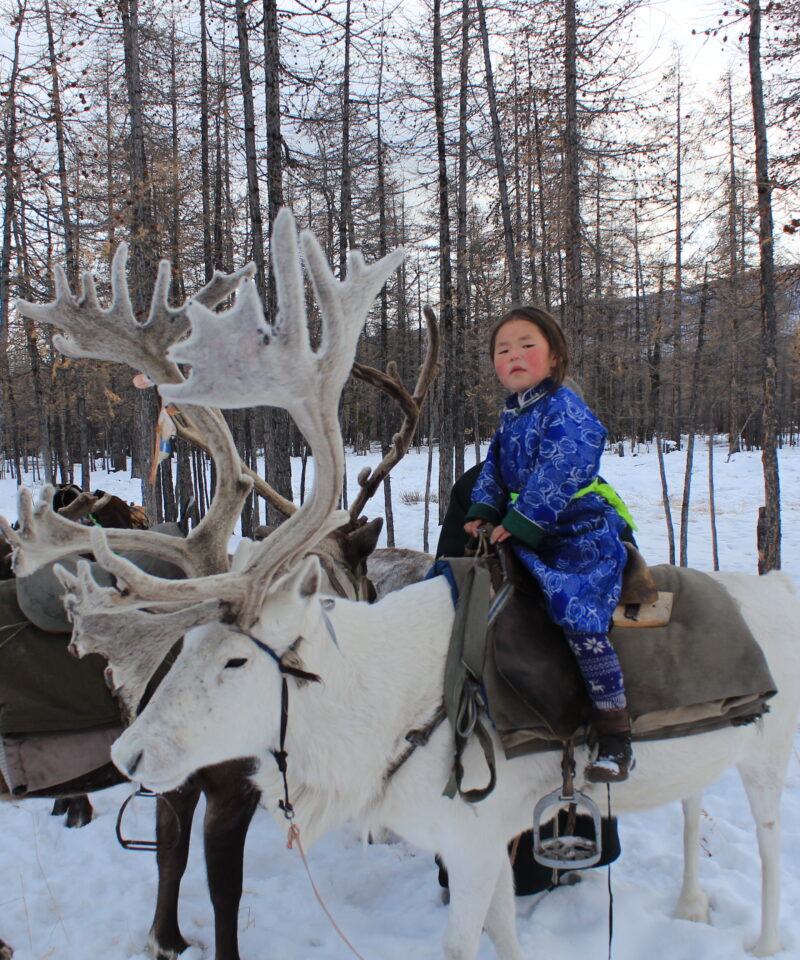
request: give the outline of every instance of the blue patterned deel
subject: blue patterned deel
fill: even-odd
[[[510,396],[472,496],[468,518],[478,517],[504,526],[512,535],[511,546],[542,587],[552,619],[570,633],[606,633],[619,596],[626,551],[619,537],[627,524],[612,506],[596,492],[575,496],[597,477],[607,432],[594,414],[574,392],[563,386],[551,393],[552,382],[547,380],[522,394]]]

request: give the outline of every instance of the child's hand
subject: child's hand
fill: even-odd
[[[477,537],[480,527],[484,525],[485,521],[479,518],[471,520],[464,524],[464,530],[472,537]]]
[[[501,523],[500,525],[495,526],[491,534],[490,539],[492,543],[500,543],[508,539],[512,534],[503,527]]]

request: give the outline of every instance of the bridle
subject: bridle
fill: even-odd
[[[271,751],[282,778],[284,794],[283,799],[279,800],[279,806],[287,820],[291,823],[294,817],[294,809],[290,800],[287,777],[288,759],[288,753],[285,748],[285,743],[288,724],[288,675],[309,682],[321,682],[321,676],[284,663],[284,655],[280,655],[268,644],[251,634],[247,633],[245,635],[261,650],[269,655],[275,662],[281,675],[281,712],[279,748]],[[294,650],[297,640],[288,650]]]

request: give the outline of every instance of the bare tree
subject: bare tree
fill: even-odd
[[[761,0],[748,0],[750,30],[748,48],[755,143],[756,176],[758,199],[760,256],[760,288],[763,372],[762,454],[765,488],[765,505],[760,508],[757,534],[760,574],[781,567],[781,526],[779,471],[777,453],[777,323],[775,302],[774,247],[772,209],[766,122],[761,67]]]
[[[132,283],[132,300],[136,315],[142,322],[146,318],[151,294],[152,278],[155,274],[157,261],[157,244],[155,223],[151,200],[151,186],[145,144],[145,123],[140,60],[140,44],[138,10],[138,0],[121,0],[120,5],[123,27],[123,39],[127,95],[130,114],[130,171],[131,193],[130,226],[131,238],[130,275]],[[136,397],[132,474],[142,478],[142,501],[148,516],[156,517],[158,512],[155,488],[147,481],[147,465],[154,449],[155,425],[155,412],[151,391],[138,391]]]
[[[433,83],[438,175],[439,253],[439,294],[445,364],[439,387],[440,410],[438,419],[439,433],[439,524],[443,522],[447,501],[453,482],[452,379],[452,365],[454,330],[451,228],[449,205],[449,183],[445,120],[444,86],[443,78],[441,0],[433,0]]]
[[[522,281],[510,208],[506,170],[502,146],[502,140],[491,57],[486,16],[483,0],[477,0],[477,6],[484,59],[484,65],[488,99],[490,111],[495,162],[499,190],[506,258],[509,272],[511,300],[519,303],[522,298]]]

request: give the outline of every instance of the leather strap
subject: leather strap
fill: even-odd
[[[496,767],[493,743],[479,715],[485,706],[481,689],[490,598],[490,579],[488,571],[483,564],[474,563],[468,571],[460,592],[445,668],[445,708],[455,741],[455,752],[452,772],[443,794],[453,799],[457,792],[466,802],[478,802],[493,791],[496,781]],[[476,735],[482,748],[489,772],[489,779],[485,787],[464,791],[462,787],[463,771],[462,754],[472,733]]]

